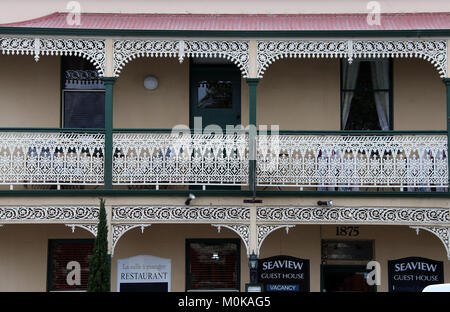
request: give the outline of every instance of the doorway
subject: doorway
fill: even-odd
[[[321,292],[375,292],[376,290],[375,286],[368,285],[366,278],[367,271],[366,266],[360,265],[331,265],[323,264],[321,267]]]

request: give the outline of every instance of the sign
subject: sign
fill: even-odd
[[[286,256],[275,256],[273,257],[258,260],[258,282],[264,284],[265,291],[288,292],[310,292],[310,264],[309,260]]]
[[[388,261],[388,269],[389,291],[392,292],[421,292],[427,285],[444,283],[443,262],[420,257],[409,257],[400,259]]]
[[[142,255],[118,260],[117,281],[117,291],[122,292],[170,292],[171,278],[171,259],[167,259],[146,255]]]

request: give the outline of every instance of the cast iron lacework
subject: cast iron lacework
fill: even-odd
[[[278,135],[274,136],[257,136],[257,184],[261,186],[320,187],[354,187],[427,188],[434,187],[441,191],[448,186],[447,139],[445,135],[373,135],[369,136],[315,135]]]
[[[247,255],[250,255],[249,244],[249,238],[250,228],[248,224],[212,224],[212,226],[217,228],[218,232],[220,233],[222,227],[231,230],[240,236],[242,240],[243,241],[247,251]]]
[[[87,221],[98,222],[99,208],[98,206],[0,206],[0,222],[5,223],[20,223],[25,221],[40,222],[38,221],[46,222],[61,221],[61,223]]]
[[[373,207],[327,207],[325,208],[316,206],[312,207],[265,206],[257,208],[257,221],[260,222],[282,223],[289,222],[297,224],[325,224],[329,223],[334,224],[368,224],[381,225],[385,224],[424,225],[431,225],[442,226],[450,224],[450,210],[447,208],[395,208]]]
[[[418,236],[420,230],[424,230],[430,232],[439,238],[444,245],[445,248],[447,252],[448,259],[450,260],[450,227],[439,227],[419,226],[411,226],[411,228],[415,229]]]
[[[422,58],[432,63],[438,71],[441,77],[447,77],[447,40],[434,39],[411,39],[409,40],[260,40],[257,44],[258,53],[257,64],[257,68],[258,78],[262,78],[263,74],[271,63],[281,58],[347,58],[350,64],[355,57],[362,58],[409,57]]]
[[[35,60],[38,61],[41,55],[52,55],[77,56],[85,58],[91,62],[97,69],[100,76],[103,76],[105,72],[105,63],[106,55],[105,40],[91,39],[76,39],[54,38],[20,38],[0,37],[0,49],[3,54],[32,55],[34,55]]]
[[[117,151],[113,160],[113,185],[124,184],[133,185],[137,184],[158,185],[248,185],[248,139],[247,135],[235,134],[212,135],[204,134],[184,134],[180,136],[172,134],[154,134],[116,133],[113,140],[114,150]]]
[[[134,221],[139,222],[148,221],[152,222],[157,221],[172,221],[181,222],[185,221],[203,223],[207,223],[221,221],[225,221],[248,222],[250,215],[250,210],[248,207],[234,206],[150,206],[112,206],[112,221],[129,222]]]
[[[296,227],[294,226],[296,225],[276,225],[258,224],[257,227],[257,236],[258,242],[257,251],[256,253],[259,257],[259,252],[262,245],[267,236],[271,234],[273,232],[279,229],[285,228],[286,232],[287,235],[288,233],[290,228]]]
[[[140,228],[141,230],[142,235],[144,231],[144,228],[151,226],[151,224],[113,224],[111,225],[112,229],[112,248],[111,253],[113,256],[115,247],[121,237],[127,232],[131,230],[136,228]]]
[[[249,73],[249,41],[239,40],[168,40],[121,40],[114,40],[114,75],[118,77],[125,64],[138,57],[177,57],[181,63],[185,57],[219,57],[227,59],[238,65],[245,79]]]
[[[104,168],[103,154],[104,144],[104,134],[69,133],[5,132],[0,134],[0,184],[12,185],[17,184],[48,184],[59,185],[63,184],[80,185],[98,185],[103,184]]]
[[[96,224],[66,224],[66,226],[71,228],[73,234],[75,231],[75,227],[77,227],[85,230],[89,232],[94,236],[96,237],[97,235],[97,229],[98,225]]]

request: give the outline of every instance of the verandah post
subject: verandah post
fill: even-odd
[[[113,142],[113,88],[116,78],[112,77],[103,77],[105,88],[105,137],[104,160],[104,189],[112,189],[112,182]]]
[[[256,122],[256,89],[259,82],[259,78],[249,78],[246,80],[249,87],[249,188],[254,194],[256,190],[256,137],[257,133]]]
[[[447,103],[446,107],[447,107],[446,111],[447,129],[447,149],[446,154],[448,166],[448,192],[450,192],[450,159],[449,155],[450,145],[450,77],[448,78],[444,78],[443,81],[446,87],[446,101]]]

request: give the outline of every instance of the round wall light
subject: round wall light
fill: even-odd
[[[148,90],[155,90],[158,86],[158,81],[156,77],[152,76],[147,76],[144,80],[144,87]]]

